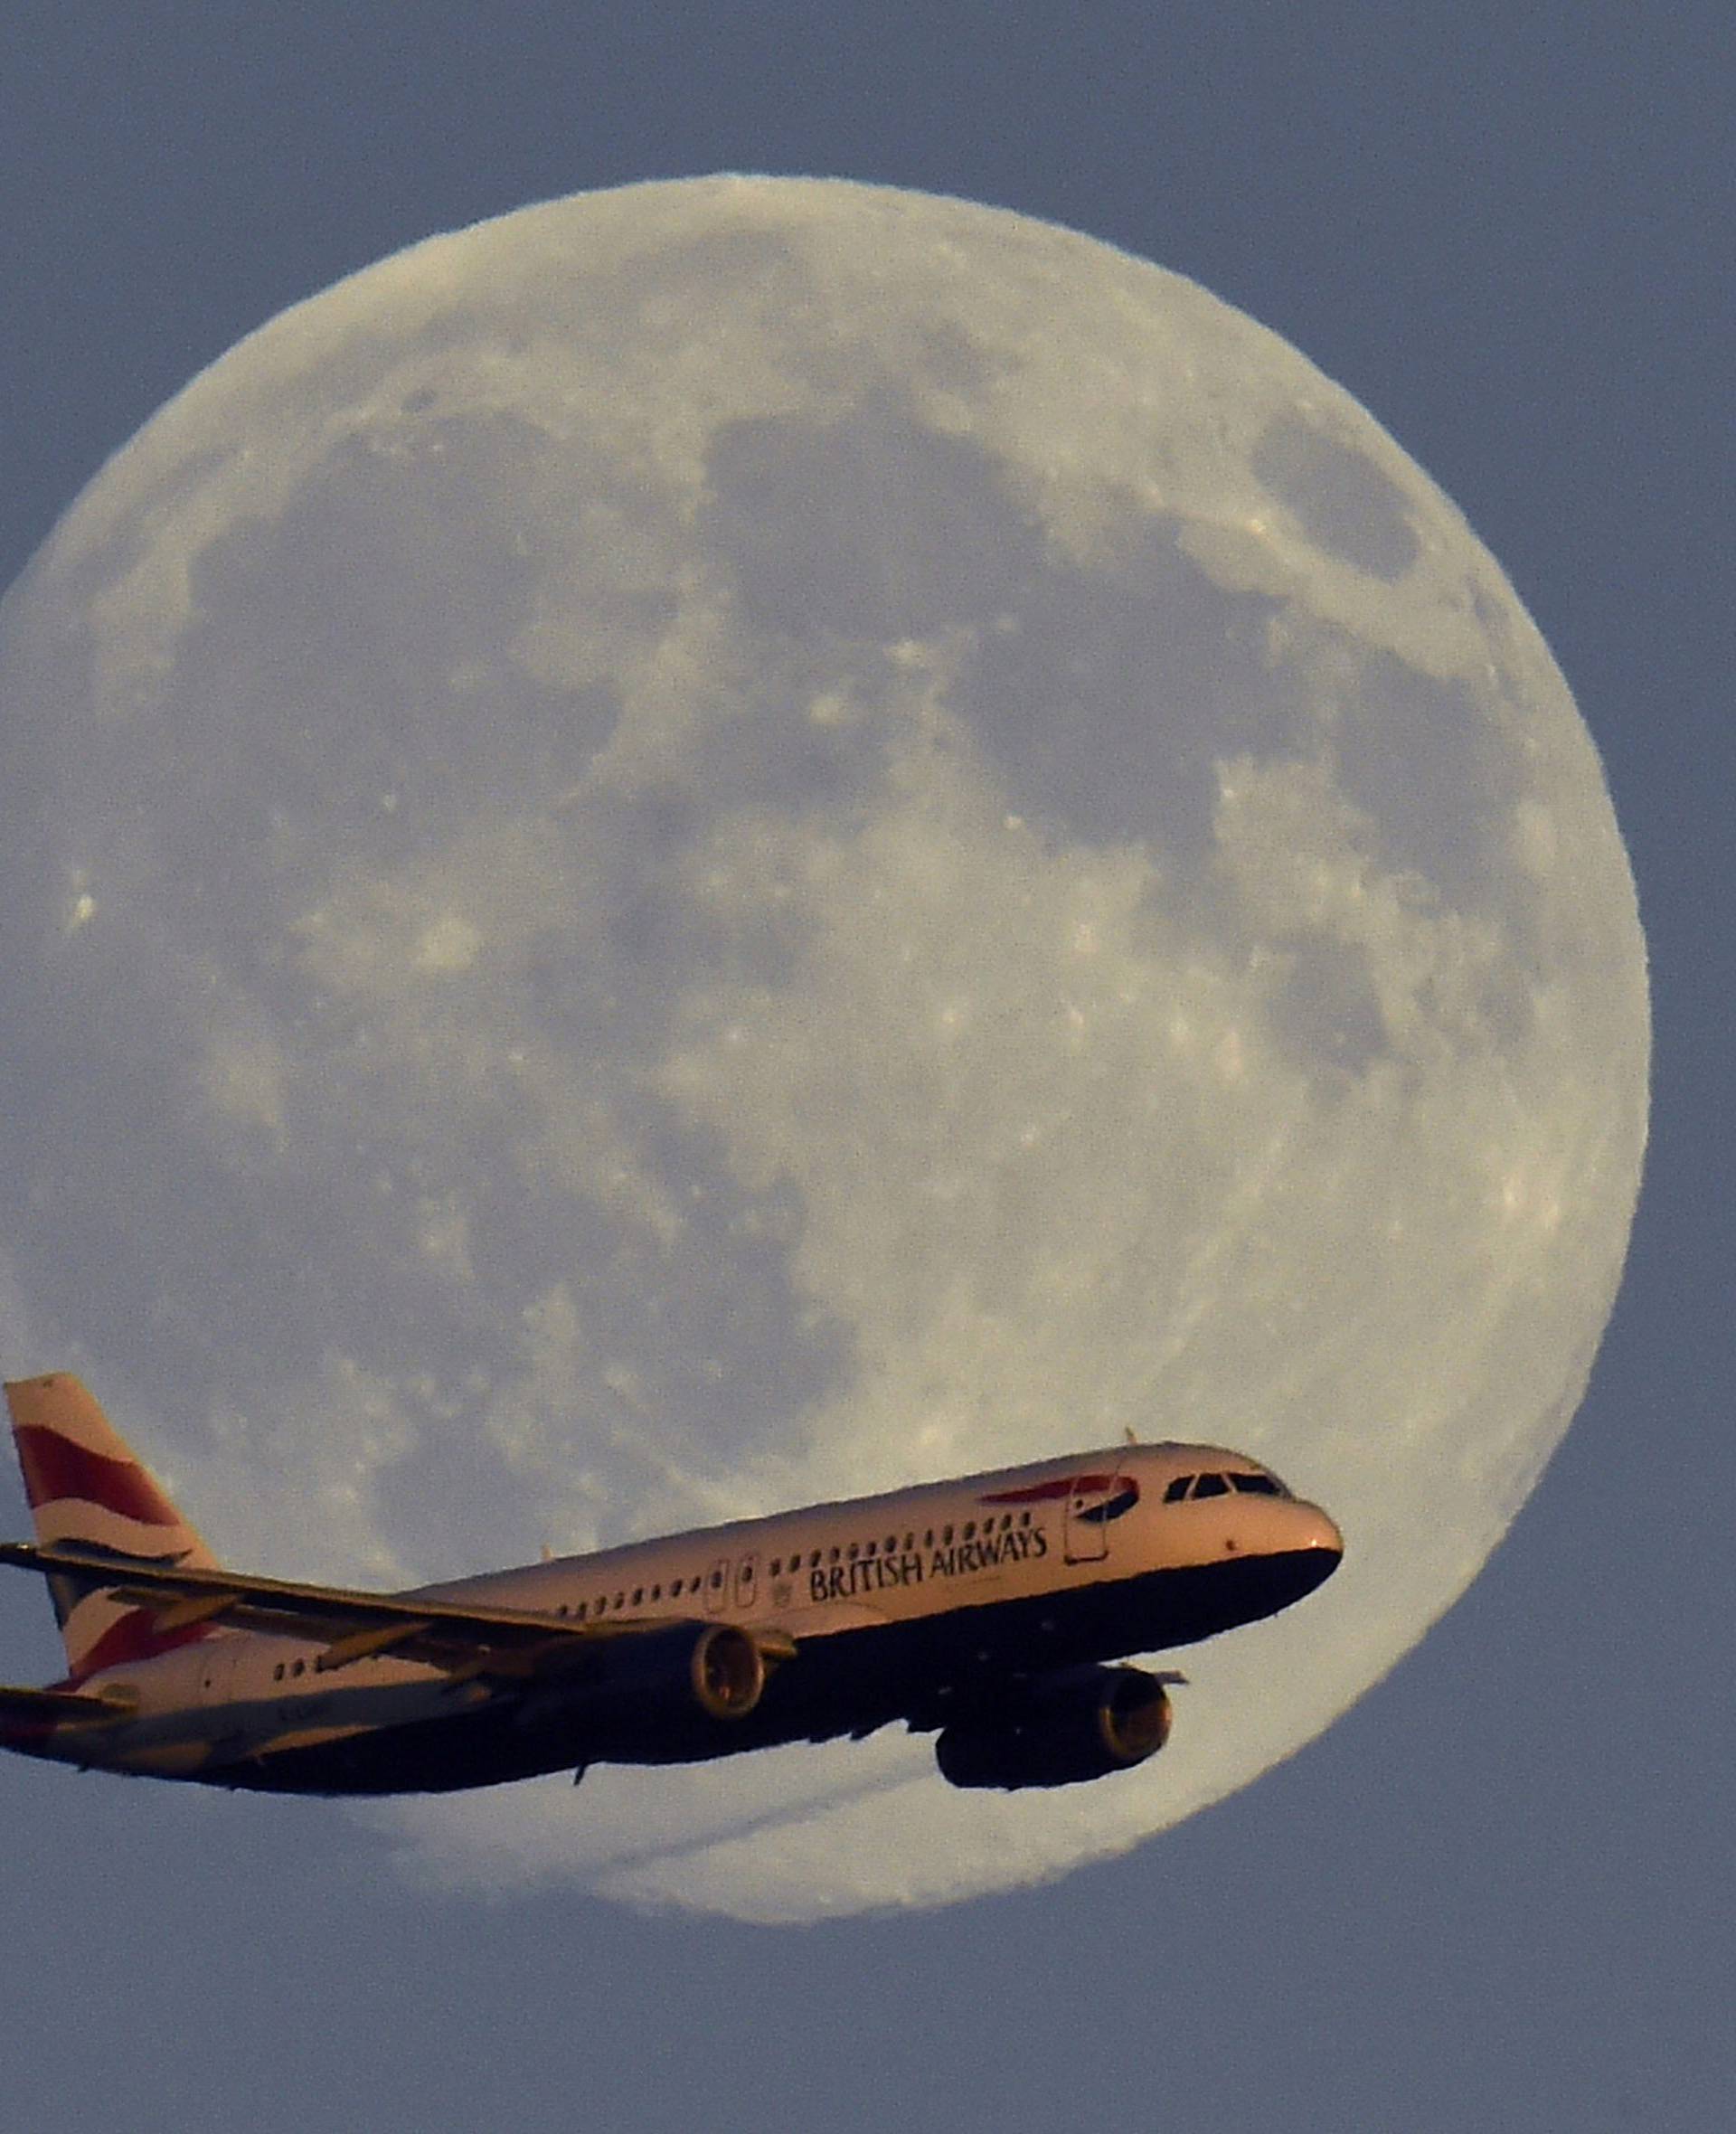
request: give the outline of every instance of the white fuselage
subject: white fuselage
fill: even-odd
[[[928,1726],[980,1671],[999,1676],[1182,1645],[1288,1605],[1336,1565],[1343,1539],[1322,1509],[1292,1497],[1257,1461],[1216,1448],[1168,1444],[1124,1447],[754,1519],[420,1589],[401,1597],[525,1611],[597,1631],[599,1655],[659,1650],[656,1627],[723,1623],[794,1641],[796,1650],[753,1723],[635,1727],[631,1709],[584,1682],[557,1695],[388,1653],[331,1664],[329,1638],[207,1626],[174,1648],[80,1682],[81,1690],[127,1698],[133,1714],[117,1724],[50,1729],[28,1752],[104,1769],[288,1789],[378,1791],[477,1782],[600,1760],[665,1761],[907,1721]],[[456,1761],[443,1744],[463,1739]]]

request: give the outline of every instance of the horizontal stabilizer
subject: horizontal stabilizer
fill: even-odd
[[[131,1716],[136,1700],[118,1691],[95,1695],[48,1688],[0,1685],[0,1723],[19,1721],[52,1723],[106,1724]]]

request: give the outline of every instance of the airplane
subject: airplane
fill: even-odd
[[[1127,1666],[1126,1655],[1164,1653],[1278,1612],[1316,1589],[1339,1564],[1344,1543],[1332,1519],[1253,1459],[1212,1446],[1137,1443],[758,1518],[397,1592],[381,1593],[237,1573],[222,1565],[72,1374],[56,1373],[5,1386],[37,1540],[0,1544],[0,1561],[45,1578],[66,1649],[67,1675],[45,1687],[0,1686],[0,1747],[81,1768],[264,1791],[357,1796],[459,1789],[609,1762],[645,1765],[701,1761],[750,1749],[869,1734],[894,1722],[933,1735],[939,1770],[954,1787],[1013,1790],[1083,1783],[1144,1763],[1169,1737],[1175,1672]]]

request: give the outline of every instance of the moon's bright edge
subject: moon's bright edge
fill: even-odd
[[[954,1796],[903,1734],[667,1774],[609,1773],[389,1811],[411,1864],[459,1884],[571,1878],[625,1899],[791,1919],[1006,1887],[1129,1846],[1293,1752],[1390,1667],[1475,1575],[1574,1412],[1617,1286],[1643,1154],[1648,1017],[1634,890],[1595,752],[1542,637],[1455,508],[1359,406],[1280,340],[1186,281],[1082,237],[997,210],[844,184],[726,178],[578,196],[416,246],[284,314],[201,375],[99,474],[0,612],[0,1166],[8,1181],[2,1330],[14,1362],[83,1367],[231,1560],[288,1573],[408,1582],[1141,1434],[1230,1443],[1268,1459],[1346,1530],[1344,1570],[1291,1615],[1195,1652],[1172,1747],[1138,1772],[1051,1797]]]

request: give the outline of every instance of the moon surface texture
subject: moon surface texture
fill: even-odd
[[[1127,1847],[1296,1751],[1395,1662],[1471,1580],[1525,1497],[1577,1404],[1618,1283],[1643,1156],[1648,1020],[1635,893],[1596,753],[1537,629],[1458,512],[1356,403],[1280,339],[1185,280],[1081,236],[1000,210],[840,183],[722,177],[576,196],[420,244],[287,311],[193,380],[91,483],[0,610],[0,1170],[6,1182],[2,1328],[14,1366],[84,1369],[230,1560],[277,1573],[403,1583],[1120,1440],[1124,1431],[1245,1449],[1330,1508],[1348,1535],[1344,1569],[1303,1607],[1191,1653],[1172,1746],[1138,1771],[1051,1795],[954,1795],[909,1736],[374,1809],[413,1871],[459,1886],[571,1880],[622,1899],[791,1920],[1010,1887]]]

